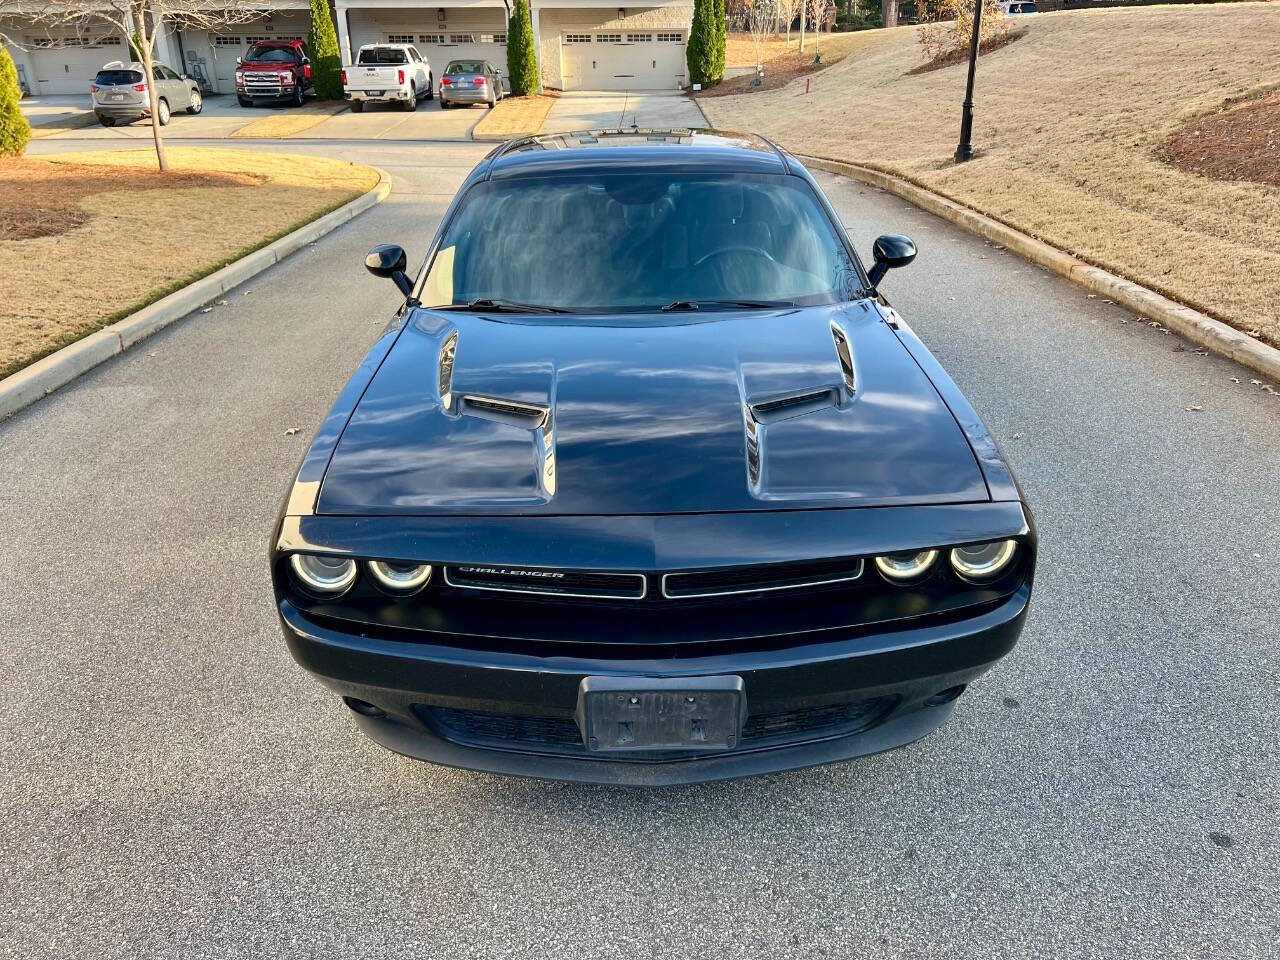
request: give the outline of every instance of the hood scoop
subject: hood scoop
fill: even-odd
[[[802,415],[838,405],[839,401],[838,391],[831,386],[817,389],[802,391],[764,401],[749,404],[748,409],[752,418],[758,423],[768,423]]]
[[[986,501],[988,496],[975,456],[932,384],[870,303],[776,311],[727,312],[693,318],[488,317],[416,310],[371,381],[335,446],[316,507],[328,514],[577,515],[641,515]]]

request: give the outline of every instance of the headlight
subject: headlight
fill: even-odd
[[[966,581],[979,582],[991,580],[1005,570],[1015,555],[1017,544],[1015,540],[1008,539],[952,549],[950,554],[951,564],[957,575]]]
[[[920,578],[931,568],[938,556],[938,550],[932,549],[923,551],[895,553],[877,556],[875,560],[876,567],[884,577],[893,582],[904,583]]]
[[[370,573],[380,586],[389,591],[400,594],[410,593],[421,589],[429,580],[432,574],[432,566],[427,564],[412,564],[389,561],[371,560],[367,564]]]
[[[290,566],[295,577],[303,588],[314,593],[330,596],[337,596],[347,591],[355,582],[358,572],[355,560],[340,557],[312,554],[295,554],[290,557]]]

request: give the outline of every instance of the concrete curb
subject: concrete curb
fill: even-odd
[[[248,255],[114,323],[59,350],[0,381],[0,421],[53,392],[113,356],[122,352],[282,260],[305,245],[329,233],[383,200],[391,191],[390,175],[378,168],[379,182],[370,191]]]
[[[1155,320],[1192,341],[1280,382],[1280,351],[1212,317],[1169,299],[1136,283],[1086,263],[1042,241],[1033,238],[1009,226],[893,175],[855,164],[815,157],[799,156],[807,166],[846,176],[882,189],[906,200],[918,207],[1003,246],[1027,260],[1068,279],[1133,311],[1144,318]]]

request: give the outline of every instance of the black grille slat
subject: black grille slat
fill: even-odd
[[[864,561],[860,558],[853,559],[843,558],[837,560],[775,565],[724,570],[666,574],[663,578],[663,596],[673,599],[690,598],[728,594],[798,589],[846,582],[859,579],[864,571]]]

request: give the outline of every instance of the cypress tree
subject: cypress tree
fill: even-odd
[[[715,66],[713,74],[713,82],[718,83],[722,81],[726,64],[727,25],[726,20],[726,0],[715,0],[714,7],[714,16],[716,28],[715,41]]]
[[[22,113],[19,104],[21,93],[19,88],[16,68],[8,51],[0,46],[0,156],[22,156],[29,139],[30,125]]]
[[[528,96],[536,94],[541,86],[530,9],[528,0],[517,0],[508,26],[507,51],[508,75],[513,96]]]
[[[695,0],[691,28],[686,53],[690,84],[700,84],[705,87],[713,84],[716,79],[715,73],[717,60],[715,52],[719,35],[714,20],[717,0]]]
[[[310,0],[310,25],[306,43],[310,61],[315,92],[318,98],[324,100],[343,100],[343,90],[340,74],[342,63],[334,24],[329,11],[328,0]]]

